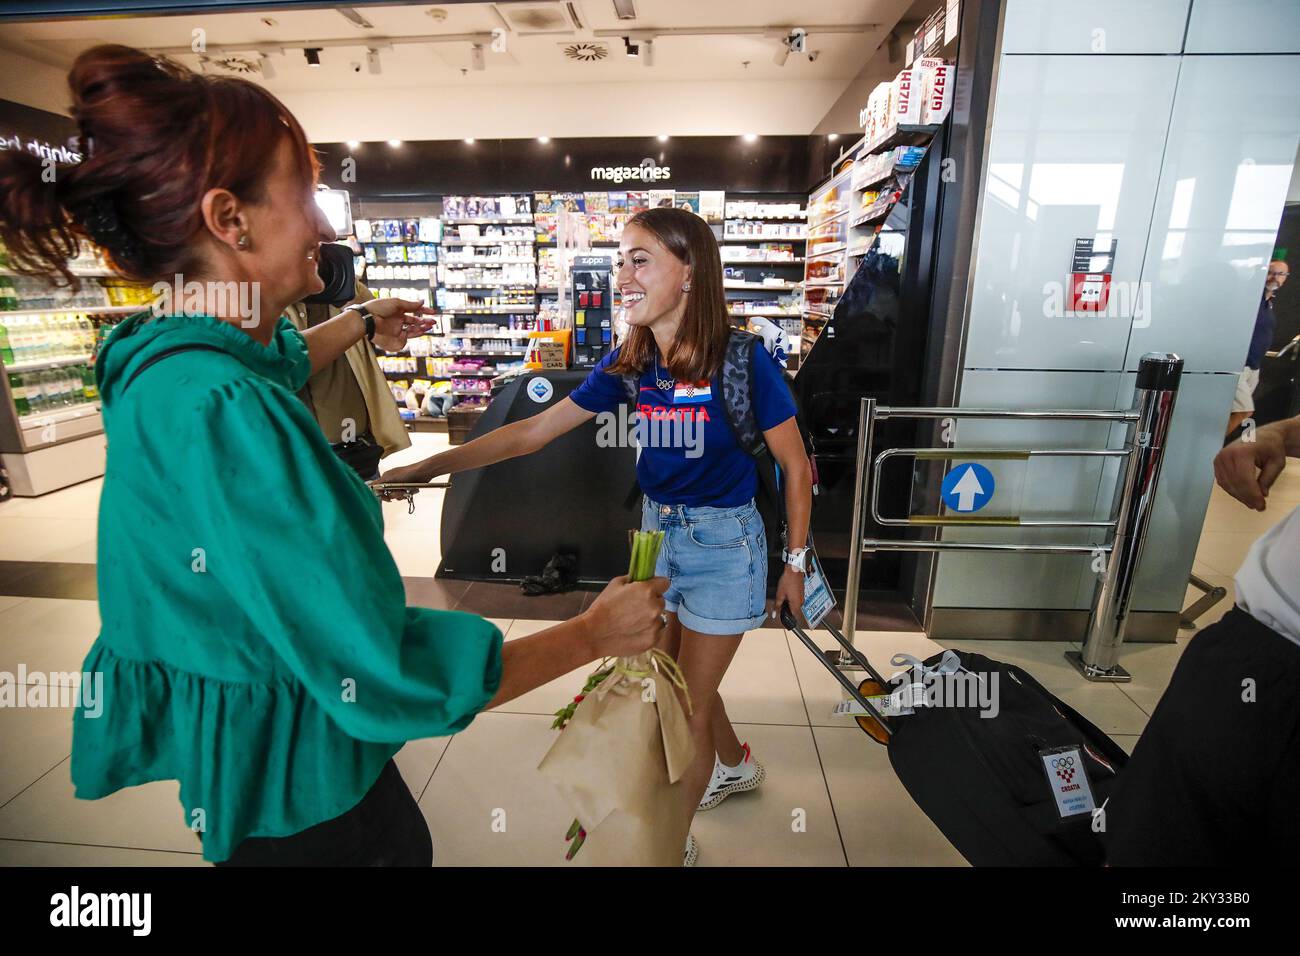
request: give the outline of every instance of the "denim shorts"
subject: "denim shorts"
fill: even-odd
[[[703,634],[737,635],[760,626],[764,622],[768,563],[764,525],[755,503],[727,508],[662,505],[647,498],[643,501],[642,530],[665,532],[655,574],[671,580],[665,596],[666,610],[676,612],[682,625]]]

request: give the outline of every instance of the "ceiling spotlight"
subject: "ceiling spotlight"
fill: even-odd
[[[311,67],[320,67],[320,48],[304,48],[303,52],[307,63]]]
[[[669,136],[666,134],[659,134],[657,138],[659,142],[666,142],[669,140]]]
[[[360,144],[360,142],[356,140],[348,140],[347,145],[349,149],[354,150],[358,148]]]
[[[473,44],[471,51],[471,69],[475,71],[483,71],[485,67],[484,49],[482,44]]]
[[[628,57],[639,57],[640,53],[640,46],[632,42],[628,36],[623,36],[623,40],[625,48],[625,52]]]
[[[403,141],[399,139],[389,139],[387,144],[391,147],[396,148],[403,146]]]
[[[786,42],[783,39],[774,54],[773,61],[777,66],[784,66],[787,61],[790,51]]]
[[[635,19],[637,15],[634,4],[634,0],[613,0],[613,5],[617,18],[621,20],[628,20]]]
[[[827,139],[832,142],[836,141],[839,137],[839,133],[829,133]]]
[[[337,12],[351,23],[360,28],[367,29],[373,29],[373,25],[354,9],[350,7],[336,7]]]
[[[469,145],[473,145],[475,142],[475,138],[464,138],[464,142]]]
[[[743,135],[744,141],[748,143],[752,143],[757,141],[758,135],[754,133],[747,133]]]
[[[544,144],[549,144],[551,138],[547,136],[539,136],[537,139],[539,143]]]
[[[642,57],[643,65],[647,67],[653,66],[654,56],[654,40],[648,39],[641,42],[645,53]]]
[[[260,69],[264,79],[273,79],[276,75],[276,71],[271,61],[270,57],[265,54],[261,54],[259,58]]]
[[[366,57],[369,73],[373,75],[381,75],[382,68],[379,51],[372,48],[367,49]]]

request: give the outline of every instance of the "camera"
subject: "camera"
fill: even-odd
[[[326,304],[338,307],[345,305],[356,297],[356,288],[355,269],[352,250],[349,246],[337,243],[323,243],[320,247],[318,259],[318,274],[325,286],[322,291],[307,297],[302,301],[313,304]]]

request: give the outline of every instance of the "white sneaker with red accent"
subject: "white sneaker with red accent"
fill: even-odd
[[[715,755],[715,765],[713,775],[698,807],[699,812],[714,808],[731,795],[757,788],[765,778],[765,770],[752,756],[749,745],[745,743],[742,748],[743,752],[742,762],[733,767],[722,764],[719,758]]]

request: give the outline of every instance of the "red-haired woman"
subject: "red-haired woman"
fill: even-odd
[[[738,445],[727,419],[720,375],[730,335],[719,251],[710,227],[693,212],[657,207],[631,217],[621,237],[616,280],[630,329],[627,337],[571,395],[537,415],[509,425],[422,462],[389,471],[384,480],[418,482],[533,452],[600,413],[613,411],[627,400],[622,376],[635,376],[642,429],[676,425],[679,440],[641,442],[636,474],[644,495],[642,529],[666,532],[657,570],[672,582],[665,596],[671,630],[662,646],[677,657],[689,687],[693,711],[690,722],[698,756],[684,777],[683,794],[689,811],[712,809],[731,794],[757,787],[765,774],[730,725],[718,688],[745,632],[764,620],[767,570],[766,534],[754,500],[759,480],[753,457]],[[787,600],[797,614],[803,602],[803,570],[811,502],[811,469],[795,419],[796,408],[778,365],[757,340],[753,343],[751,395],[759,429],[781,469],[787,517],[786,564],[776,590],[775,608]],[[699,848],[691,836],[685,849],[685,863],[693,865]]]
[[[99,516],[98,571],[101,631],[82,668],[104,677],[103,713],[80,708],[75,714],[71,770],[78,797],[93,799],[152,780],[177,779],[188,825],[200,836],[205,859],[232,864],[426,864],[432,860],[428,826],[391,760],[407,739],[456,733],[482,711],[598,657],[642,651],[662,636],[663,580],[635,585],[619,579],[580,617],[507,645],[495,625],[471,614],[406,607],[402,581],[384,542],[380,509],[364,482],[336,457],[296,392],[311,372],[369,333],[398,342],[421,323],[417,303],[379,299],[299,334],[282,314],[286,306],[323,287],[316,270],[319,244],[335,238],[313,199],[316,163],[300,125],[274,96],[243,79],[207,77],[125,46],[99,46],[80,55],[68,76],[84,159],[45,182],[40,162],[23,154],[0,154],[0,230],[14,266],[27,274],[71,277],[65,264],[83,238],[102,246],[118,272],[131,280],[220,291],[196,310],[190,300],[128,318],[112,332],[95,363],[109,448]]]

